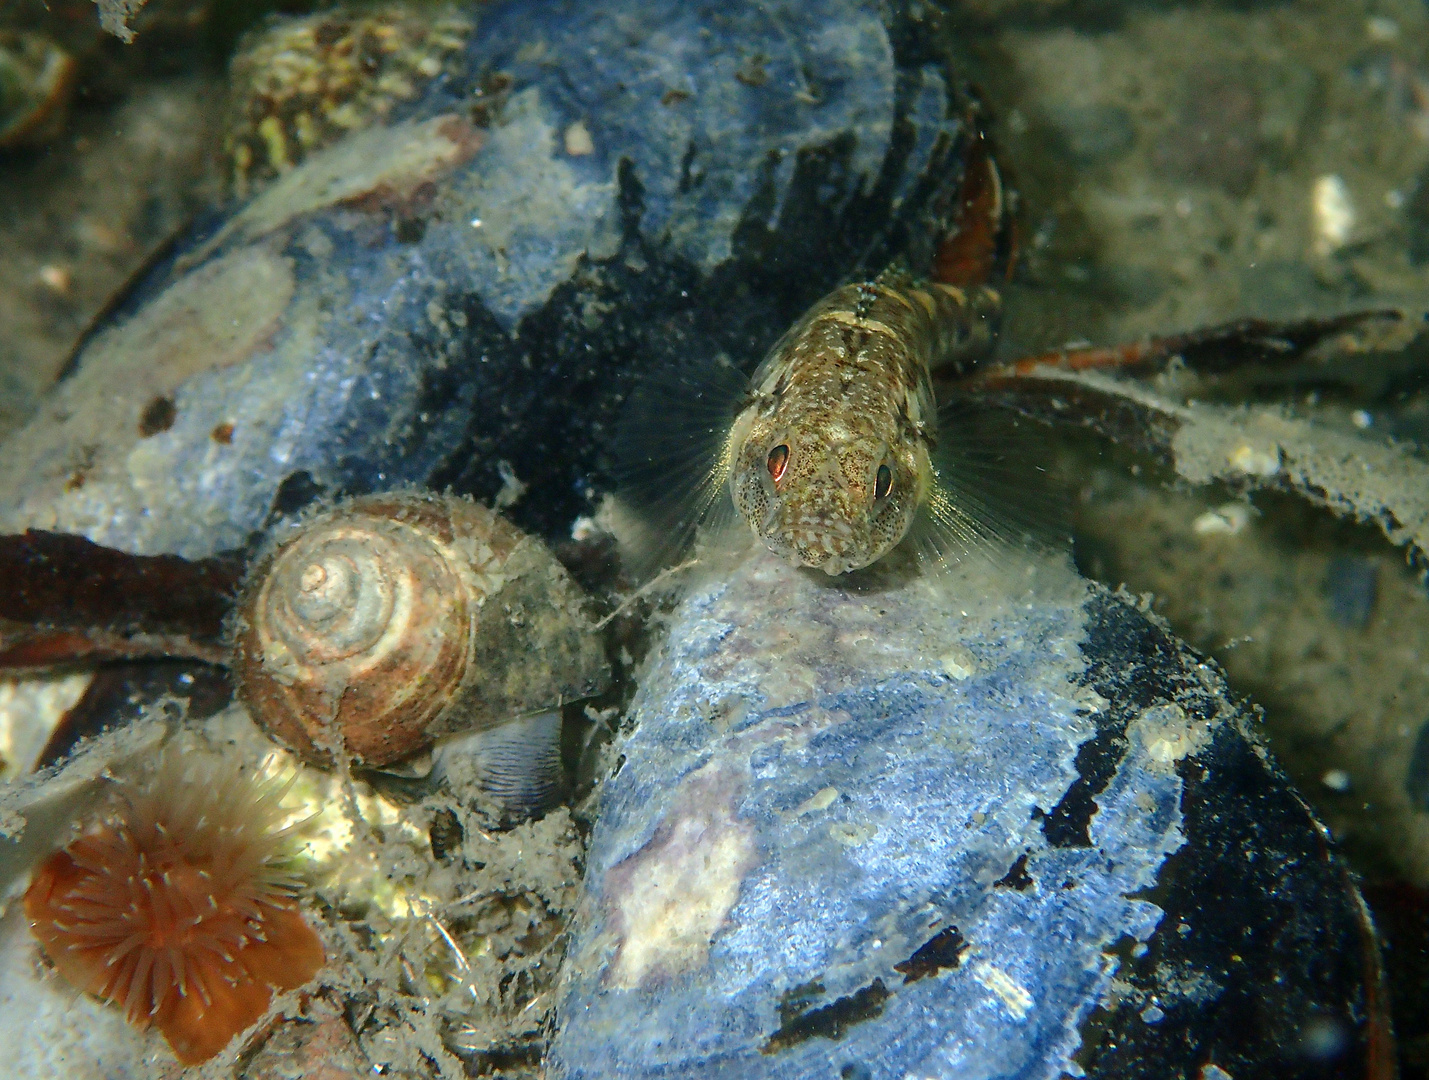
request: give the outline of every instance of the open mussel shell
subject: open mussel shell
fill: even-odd
[[[233,668],[239,694],[257,721],[275,738],[317,764],[342,759],[374,767],[399,761],[456,732],[493,728],[527,714],[598,692],[609,680],[602,640],[582,613],[582,593],[545,546],[472,500],[410,492],[361,497],[311,518],[274,546],[252,569],[235,619]]]
[[[561,800],[566,783],[561,756],[562,717],[558,711],[549,711],[532,716],[516,718],[501,725],[455,736],[443,742],[434,753],[432,776],[458,797],[471,793],[501,820],[514,821],[536,816]]]
[[[675,613],[663,654],[650,667],[633,708],[636,729],[618,748],[621,766],[603,787],[547,1074],[556,1077],[833,1077],[887,1080],[914,1077],[1370,1076],[1390,1047],[1374,939],[1359,898],[1317,823],[1255,738],[1252,716],[1230,697],[1220,677],[1140,610],[1054,566],[994,584],[969,573],[941,582],[883,579],[854,592],[759,554],[726,579],[694,589]]]

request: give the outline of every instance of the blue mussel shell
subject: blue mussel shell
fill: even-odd
[[[931,58],[895,41],[877,5],[866,0],[694,3],[675,0],[514,1],[482,10],[456,75],[443,75],[385,126],[362,131],[313,156],[186,242],[138,286],[7,450],[29,467],[0,476],[0,529],[52,528],[139,553],[173,552],[194,558],[244,546],[267,522],[319,496],[425,483],[491,499],[513,473],[531,492],[514,513],[520,525],[555,538],[609,486],[609,435],[629,388],[656,367],[757,357],[809,303],[848,275],[874,272],[896,254],[932,244],[934,219],[957,186],[966,105]]]
[[[1355,1075],[1381,1036],[1371,1007],[1378,991],[1365,916],[1321,829],[1255,740],[1252,717],[1229,696],[1219,676],[1137,609],[1053,565],[1033,579],[875,580],[858,589],[791,568],[761,552],[729,576],[694,589],[677,610],[665,649],[644,674],[618,770],[603,788],[550,1067],[556,1077],[769,1077],[918,1078],[1186,1076]]]

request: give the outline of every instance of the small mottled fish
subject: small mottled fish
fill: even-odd
[[[636,542],[638,571],[652,569],[682,547],[701,521],[718,528],[736,515],[773,551],[791,563],[837,575],[869,566],[911,535],[920,558],[940,562],[956,559],[1004,530],[986,503],[988,453],[962,417],[941,431],[932,378],[965,371],[988,352],[994,340],[1001,296],[990,286],[958,288],[890,269],[873,281],[842,286],[820,301],[779,340],[749,381],[730,368],[651,387],[623,438],[635,466],[627,469],[626,494],[646,526],[646,536]]]
[[[962,289],[933,282],[919,282],[900,272],[886,272],[873,282],[843,286],[818,303],[774,348],[753,376],[749,399],[732,426],[719,470],[726,472],[734,506],[763,543],[787,561],[837,574],[861,568],[883,557],[907,535],[921,514],[960,533],[972,525],[950,497],[936,461],[938,418],[932,383],[934,371],[960,371],[990,350],[1001,296],[989,286]]]
[[[625,493],[646,527],[635,561],[648,569],[665,560],[701,522],[719,526],[736,512],[763,543],[790,563],[838,575],[869,566],[911,536],[921,559],[948,562],[1006,530],[986,501],[990,448],[979,443],[977,417],[940,417],[933,390],[934,376],[963,374],[992,349],[1002,297],[986,281],[996,255],[996,224],[1002,217],[1001,184],[980,143],[961,192],[969,227],[941,245],[931,280],[893,266],[871,281],[841,286],[813,306],[774,346],[748,382],[730,365],[661,382],[638,393],[624,431]]]

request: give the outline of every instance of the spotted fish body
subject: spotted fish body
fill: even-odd
[[[863,568],[885,555],[907,535],[920,515],[938,514],[940,477],[933,461],[938,431],[932,373],[966,367],[988,351],[993,339],[1001,297],[986,285],[964,289],[915,278],[901,271],[887,271],[874,281],[840,287],[814,306],[775,346],[752,378],[749,401],[731,427],[723,457],[734,506],[767,547],[796,566],[812,566],[833,575]]]

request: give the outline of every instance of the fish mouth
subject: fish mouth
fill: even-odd
[[[858,556],[858,546],[854,531],[847,522],[838,516],[820,517],[801,515],[796,523],[777,519],[765,535],[768,546],[793,565],[820,570],[833,577],[863,565]]]

